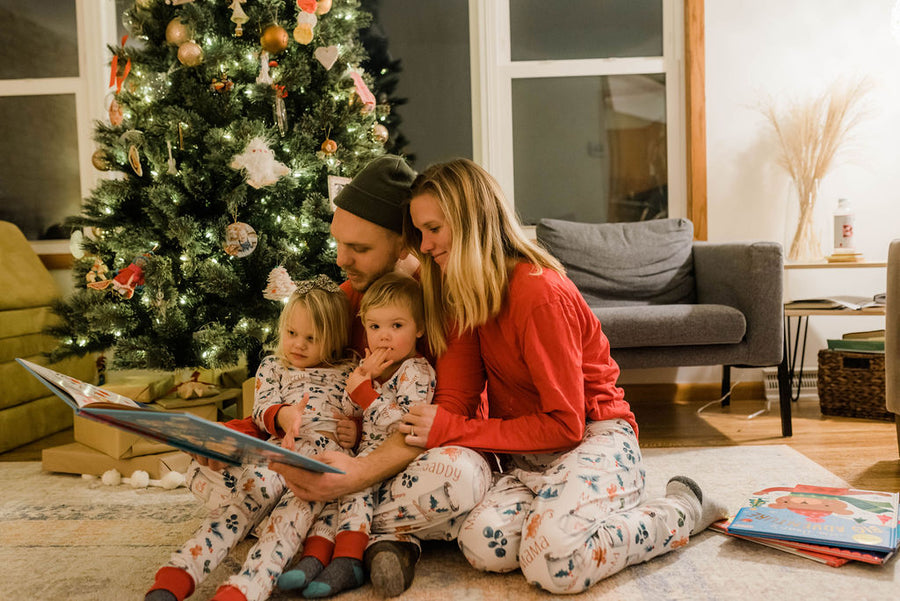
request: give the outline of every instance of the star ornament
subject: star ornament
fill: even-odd
[[[257,189],[271,185],[290,172],[290,168],[276,160],[273,152],[262,137],[255,137],[248,144],[243,153],[234,156],[229,166],[234,170],[245,170],[247,184]]]

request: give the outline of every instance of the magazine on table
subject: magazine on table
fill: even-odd
[[[792,487],[775,487],[755,492],[744,507],[739,510],[728,527],[728,532],[745,536],[777,539],[867,551],[893,553],[898,547],[898,493],[805,485],[799,485]]]
[[[188,413],[161,411],[144,404],[23,359],[17,358],[18,362],[73,409],[76,415],[167,444],[180,450],[232,465],[254,464],[261,465],[276,462],[318,472],[344,473],[342,471],[311,458],[283,448],[277,445],[234,430],[219,423],[210,421]]]
[[[853,310],[859,310],[876,307],[884,307],[885,303],[884,294],[878,294],[871,297],[859,296],[841,295],[817,298],[800,299],[785,303],[785,309],[820,310],[840,310],[844,309]]]

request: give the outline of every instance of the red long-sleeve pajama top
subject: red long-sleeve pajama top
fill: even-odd
[[[548,268],[536,275],[533,264],[521,262],[512,271],[504,307],[497,316],[471,333],[452,337],[447,350],[437,361],[437,387],[434,400],[438,408],[427,443],[428,447],[458,445],[482,451],[521,453],[545,453],[571,450],[582,441],[586,422],[623,418],[637,431],[637,425],[621,388],[615,386],[620,370],[610,355],[610,346],[600,324],[571,280]],[[488,420],[475,417],[486,380],[489,405]]]

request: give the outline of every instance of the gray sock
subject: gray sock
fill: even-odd
[[[317,577],[322,571],[324,566],[316,557],[310,556],[302,558],[293,569],[285,572],[280,576],[277,582],[278,588],[282,590],[294,590],[303,589]]]
[[[399,595],[409,588],[414,578],[415,572],[415,567],[419,554],[419,549],[415,544],[395,541],[381,541],[371,545],[365,552],[365,564],[369,572],[370,579],[377,592],[386,597],[394,597]]]
[[[700,485],[694,480],[685,476],[676,476],[670,479],[666,487],[666,496],[677,496],[684,500],[694,511],[694,526],[691,531],[692,536],[704,530],[715,521],[728,517],[728,512],[726,507],[714,499],[704,496]]]
[[[146,593],[144,601],[177,601],[176,596],[171,592],[167,590],[163,589],[156,589]]]
[[[363,585],[365,581],[362,561],[356,558],[344,557],[332,558],[331,563],[323,569],[319,576],[303,589],[303,598],[322,598],[332,596],[342,591],[357,588]]]

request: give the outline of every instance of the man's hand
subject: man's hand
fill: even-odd
[[[421,449],[404,444],[404,434],[395,432],[376,449],[364,457],[352,457],[340,452],[326,451],[314,456],[318,460],[346,472],[342,474],[314,472],[273,462],[269,467],[282,475],[291,491],[300,499],[308,501],[328,501],[336,499],[344,495],[357,492],[394,476],[404,469],[421,453]]]
[[[272,463],[269,467],[283,476],[289,489],[294,493],[297,498],[307,501],[329,501],[365,488],[367,485],[357,463],[357,459],[340,452],[332,451],[325,451],[316,455],[314,459],[346,472],[342,474],[313,472],[300,468],[277,463]]]

